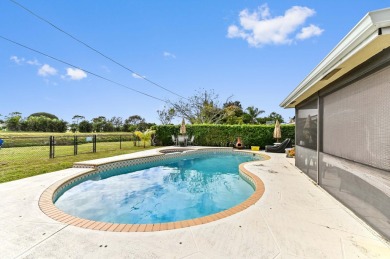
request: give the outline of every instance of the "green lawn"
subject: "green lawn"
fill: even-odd
[[[138,145],[142,145],[142,147],[138,146],[134,146],[133,140],[122,142],[122,148],[121,150],[119,142],[97,142],[97,153],[92,153],[92,143],[82,144],[78,145],[78,155],[74,156],[74,145],[64,146],[55,146],[55,159],[49,159],[49,145],[40,146],[0,148],[0,183],[20,179],[27,177],[55,171],[72,167],[74,162],[82,161],[106,157],[136,152],[154,148],[149,145],[143,149],[143,143],[138,142]],[[35,133],[5,134],[0,133],[0,137],[12,138],[25,137],[44,137],[54,135],[62,136],[65,134]]]

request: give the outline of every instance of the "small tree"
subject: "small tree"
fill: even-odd
[[[248,119],[250,124],[258,124],[258,116],[266,111],[262,110],[258,110],[260,109],[253,107],[255,106],[248,106],[246,110],[248,111],[247,114]]]
[[[138,131],[144,131],[151,127],[151,126],[155,124],[151,123],[147,123],[145,120],[145,119],[138,115],[134,115],[127,118],[124,123],[123,126],[124,131],[132,132],[137,130]]]
[[[93,128],[93,127],[92,123],[86,120],[84,120],[79,123],[79,131],[83,133],[88,133],[92,132]]]
[[[163,125],[171,124],[173,118],[174,118],[176,113],[174,109],[169,107],[164,106],[163,110],[157,110],[158,116],[161,123]]]
[[[84,116],[80,115],[74,115],[72,118],[73,121],[71,125],[70,124],[71,130],[74,133],[78,130],[79,126],[79,122],[80,120],[84,120],[85,118]]]
[[[102,128],[104,132],[113,132],[115,129],[113,124],[111,124],[113,123],[108,121],[104,123],[103,128]]]
[[[243,124],[243,112],[241,104],[239,101],[229,101],[225,103],[224,102],[223,108],[224,106],[224,111],[225,117],[223,121],[223,124]]]
[[[92,119],[93,129],[96,132],[103,132],[103,128],[105,124],[107,121],[105,117],[104,116],[100,116]]]
[[[152,135],[156,133],[155,132],[154,130],[146,130],[145,132],[137,131],[134,132],[134,133],[139,139],[143,141],[144,145],[144,149],[146,146],[146,141],[151,141]]]
[[[120,131],[122,130],[123,122],[122,118],[120,117],[114,117],[116,116],[112,117],[109,121],[113,126],[115,131]]]
[[[79,115],[75,115],[72,117],[73,123],[78,124],[79,122],[79,120],[83,120],[86,118],[83,116]]]
[[[181,99],[176,102],[169,102],[169,109],[174,109],[175,113],[175,117],[179,117],[184,118],[192,124],[204,124],[221,123],[225,117],[224,109],[219,105],[219,98],[217,94],[212,90],[206,90],[202,89],[197,91],[195,95],[185,99]]]
[[[275,112],[271,112],[269,115],[269,116],[257,118],[257,121],[262,124],[264,124],[269,121],[271,121],[273,125],[276,121],[277,119],[280,123],[284,123],[284,121],[283,117],[279,114]]]
[[[11,131],[19,131],[21,127],[22,118],[20,112],[13,112],[8,115],[10,116],[7,116],[5,121],[7,129]]]
[[[71,124],[70,125],[70,130],[72,133],[76,133],[76,132],[78,128],[78,124],[74,123],[73,123]]]
[[[284,123],[284,121],[283,117],[279,114],[275,112],[271,112],[269,116],[268,116],[270,120],[272,120],[276,122],[277,119],[280,123]]]

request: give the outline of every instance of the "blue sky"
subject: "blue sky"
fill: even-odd
[[[372,1],[292,1],[286,0],[272,1],[226,0],[204,1],[123,1],[69,1],[17,0],[22,5],[142,76],[182,96],[189,97],[200,89],[212,89],[218,93],[222,104],[228,97],[241,101],[243,108],[254,106],[264,110],[268,114],[274,111],[282,115],[286,120],[294,115],[294,110],[280,108],[279,104],[310,72],[358,22],[369,11],[390,7],[390,0]],[[149,121],[159,123],[156,111],[163,108],[163,102],[116,85],[74,68],[0,39],[0,85],[1,89],[0,112],[3,116],[15,111],[21,112],[24,117],[36,112],[50,112],[69,122],[74,115],[82,115],[89,119],[100,116],[108,118],[119,116],[123,118],[137,114]],[[2,0],[0,4],[0,35],[141,92],[166,100],[176,101],[178,97],[154,85],[111,62],[38,19],[8,0]]]

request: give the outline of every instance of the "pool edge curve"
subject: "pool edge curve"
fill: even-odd
[[[108,231],[115,232],[150,232],[177,229],[200,225],[208,223],[228,217],[242,211],[255,204],[263,195],[265,191],[265,187],[263,181],[257,176],[244,167],[244,166],[258,161],[252,161],[239,164],[239,175],[254,188],[254,192],[246,200],[239,204],[226,210],[213,214],[202,217],[174,222],[147,224],[124,224],[114,223],[95,221],[77,217],[66,213],[57,208],[53,203],[53,199],[59,189],[67,184],[77,180],[81,177],[87,177],[91,174],[95,173],[97,169],[97,165],[92,165],[83,168],[90,169],[78,174],[67,177],[56,182],[43,191],[43,192],[40,196],[38,203],[40,210],[47,216],[54,220],[65,224],[92,230]],[[234,151],[237,152],[253,153],[261,156],[266,160],[270,159],[270,157],[264,154],[258,152],[246,151]],[[209,150],[208,148],[203,150]]]

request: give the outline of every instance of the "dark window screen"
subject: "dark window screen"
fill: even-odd
[[[373,166],[381,169],[390,170],[390,67],[381,70],[328,95],[323,98],[323,151],[328,154]]]
[[[297,109],[296,130],[296,145],[307,148],[317,150],[317,122],[318,114],[317,103],[317,99],[302,106]]]

